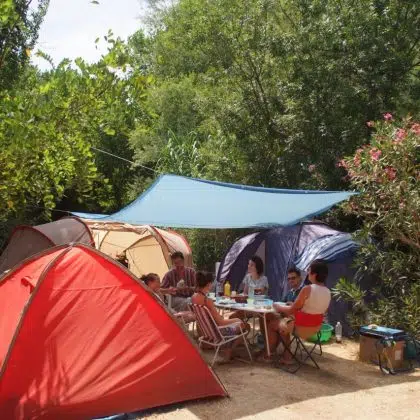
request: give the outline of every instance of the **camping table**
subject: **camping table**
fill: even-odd
[[[268,356],[271,357],[270,347],[269,349],[268,339],[267,324],[266,315],[270,313],[277,313],[274,308],[270,309],[266,309],[255,305],[241,304],[236,303],[222,304],[216,301],[215,300],[215,305],[217,308],[238,311],[243,311],[247,313],[250,313],[257,316],[258,318],[262,318],[264,323],[265,341]],[[255,335],[255,330],[254,333]]]

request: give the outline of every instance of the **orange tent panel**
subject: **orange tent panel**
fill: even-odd
[[[0,318],[0,343],[8,342],[8,348],[0,347],[0,411],[4,419],[86,419],[139,410],[197,398],[226,395],[225,389],[202,358],[197,348],[160,301],[122,267],[100,252],[83,245],[51,249],[37,258],[29,260],[9,274],[0,283],[0,305],[2,309],[9,300],[7,310],[13,315]],[[21,280],[30,273],[30,278]],[[11,330],[15,334],[11,340]]]

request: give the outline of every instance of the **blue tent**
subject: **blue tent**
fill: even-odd
[[[289,226],[326,211],[336,204],[348,198],[355,193],[349,192],[275,189],[218,182],[173,175],[160,175],[151,187],[130,204],[121,210],[109,216],[85,213],[72,213],[82,218],[94,219],[102,221],[113,221],[134,224],[147,224],[156,226],[194,228],[237,228],[260,227]]]
[[[222,283],[228,278],[233,290],[240,290],[242,281],[246,273],[249,259],[254,255],[260,256],[264,263],[264,274],[268,277],[269,287],[269,296],[276,301],[283,301],[289,290],[287,279],[287,269],[296,266],[301,272],[304,280],[309,264],[316,259],[321,259],[328,263],[329,273],[326,286],[333,288],[341,276],[353,280],[356,272],[352,261],[359,246],[352,240],[350,235],[335,230],[320,222],[303,222],[297,225],[270,229],[245,235],[234,243],[222,259],[217,275],[217,280]],[[345,302],[338,302],[333,300],[328,311],[328,319],[333,324],[338,321],[342,322],[345,334],[349,332],[346,317],[348,306]]]

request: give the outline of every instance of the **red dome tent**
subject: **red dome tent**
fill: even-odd
[[[159,300],[128,271],[100,252],[84,245],[77,244],[73,246],[62,246],[49,249],[24,261],[0,280],[0,307],[7,316],[0,317],[0,412],[3,419],[88,419],[144,409],[202,397],[227,395],[225,389],[202,358],[197,348]]]
[[[74,242],[82,243],[94,246],[94,241],[91,233],[88,227],[81,219],[74,217],[65,217],[57,221],[35,226],[20,225],[15,228],[11,234],[8,240],[7,246],[0,257],[0,274],[5,271],[11,268],[28,257],[44,250],[58,245],[62,245]]]

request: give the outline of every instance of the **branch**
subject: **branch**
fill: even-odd
[[[419,244],[408,238],[405,235],[401,234],[400,234],[399,238],[402,242],[419,250],[420,250],[420,244]]]

